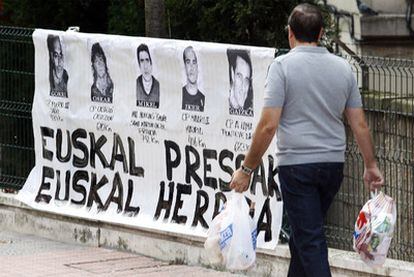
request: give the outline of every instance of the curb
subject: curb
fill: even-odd
[[[181,264],[196,265],[222,270],[224,269],[210,266],[203,247],[204,238],[197,236],[192,236],[155,230],[80,218],[35,210],[15,199],[13,195],[0,193],[0,225],[2,229],[23,233],[34,234],[54,240],[91,246],[117,249],[136,253],[172,263]],[[414,276],[414,263],[396,260],[388,259],[383,267],[377,269],[373,269],[365,265],[356,253],[329,248],[329,259],[333,276]],[[239,273],[250,276],[286,276],[290,258],[289,250],[287,245],[279,245],[273,250],[258,249],[256,267],[248,271]]]

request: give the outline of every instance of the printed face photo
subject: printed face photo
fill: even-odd
[[[193,49],[189,48],[184,51],[185,63],[185,69],[188,83],[194,84],[197,82],[198,74],[198,69],[197,58]]]
[[[63,54],[62,45],[59,36],[49,35],[47,38],[47,44],[49,52],[49,73],[50,91],[50,95],[53,96],[63,97],[67,97],[67,89],[68,75],[64,67],[64,58]]]
[[[251,75],[250,68],[247,62],[240,57],[237,57],[236,62],[236,66],[234,70],[233,77],[234,77],[233,81],[234,93],[234,98],[236,106],[235,108],[242,107],[243,107],[248,94],[249,89],[250,85],[250,77]]]
[[[91,100],[94,102],[108,103],[112,103],[113,99],[113,91],[114,85],[109,73],[107,65],[107,60],[104,51],[99,43],[94,43],[91,50],[91,62],[93,77],[93,83],[91,87]]]
[[[94,68],[99,78],[100,77],[104,77],[105,73],[106,73],[105,64],[103,57],[100,55],[96,55],[93,64]]]
[[[198,65],[198,61],[196,53],[192,46],[189,46],[184,49],[183,53],[184,71],[186,78],[185,84],[182,89],[182,110],[192,111],[199,112],[204,112],[205,98],[204,94],[200,91],[198,81],[198,76],[199,70]]]
[[[140,51],[139,54],[139,64],[142,75],[145,80],[148,81],[151,79],[152,75],[152,64],[148,52],[144,51]]]
[[[141,75],[138,76],[136,80],[136,105],[141,107],[152,108],[159,108],[160,94],[160,85],[158,81],[152,74],[153,67],[152,66],[152,60],[150,52],[148,46],[145,44],[140,44],[137,49],[137,59],[139,68]]]
[[[230,114],[246,116],[253,116],[253,100],[252,77],[252,66],[249,52],[246,50],[232,49],[228,49],[227,53],[229,64],[230,91],[229,94],[229,112]]]
[[[57,76],[61,77],[63,73],[64,68],[63,67],[63,62],[64,64],[62,50],[59,40],[54,40],[53,47],[53,52],[51,53],[54,67],[54,72],[55,72]]]

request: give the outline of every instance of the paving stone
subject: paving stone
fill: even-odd
[[[195,267],[184,265],[171,265],[166,262],[160,261],[144,256],[108,249],[69,244],[55,241],[31,235],[20,234],[11,232],[0,231],[0,259],[8,262],[3,262],[0,271],[0,277],[45,277],[60,276],[69,277],[74,276],[89,277],[106,276],[111,277],[144,276],[172,276],[176,277],[181,276],[189,277],[194,276],[210,277],[227,276],[235,276],[227,272],[221,272],[200,267]]]

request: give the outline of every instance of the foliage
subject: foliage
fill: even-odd
[[[286,1],[281,0],[277,1],[273,0],[243,0],[239,1],[225,0],[214,1],[210,0],[166,0],[167,16],[168,28],[170,32],[170,36],[174,38],[242,44],[283,48],[288,48],[287,33],[285,29],[288,17],[291,11],[295,6],[303,1],[298,0]],[[333,26],[330,18],[323,6],[318,0],[308,1],[309,2],[318,4],[324,12],[327,25],[327,35],[324,40],[324,44],[330,46],[330,40],[326,37],[331,37],[335,34]]]
[[[166,0],[167,14],[167,21],[171,30],[171,36],[175,38],[189,39],[189,38],[197,40],[244,44],[263,46],[270,46],[287,47],[286,34],[284,30],[289,13],[294,6],[299,2],[298,0],[286,1],[262,0],[243,0],[239,1],[223,0],[217,1],[177,0]]]
[[[9,20],[0,20],[0,24],[18,26],[22,27],[43,28],[65,30],[70,26],[80,26],[82,31],[87,32],[97,32],[104,33],[107,31],[108,19],[108,12],[109,0],[57,0],[44,2],[44,0],[4,0],[4,12],[7,16]]]
[[[298,0],[242,0],[238,1],[228,0],[165,0],[167,32],[171,38],[241,44],[282,48],[288,48],[287,35],[285,28],[288,16],[293,7],[304,1]],[[0,19],[0,24],[28,27],[46,28],[66,30],[68,26],[80,26],[81,31],[141,36],[145,36],[145,23],[144,0],[60,0],[48,1],[46,6],[43,0],[4,0],[4,9],[9,19],[8,23]],[[335,32],[328,15],[326,17],[328,27],[327,37],[333,37]],[[330,40],[325,39],[324,44],[330,46]],[[309,0],[313,3],[320,2],[317,0]]]
[[[144,4],[144,0],[111,0],[108,9],[108,33],[117,34],[139,36],[145,36],[145,21]]]

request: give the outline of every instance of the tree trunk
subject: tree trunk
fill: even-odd
[[[145,26],[146,36],[151,37],[166,37],[165,13],[165,5],[164,0],[145,0]]]

